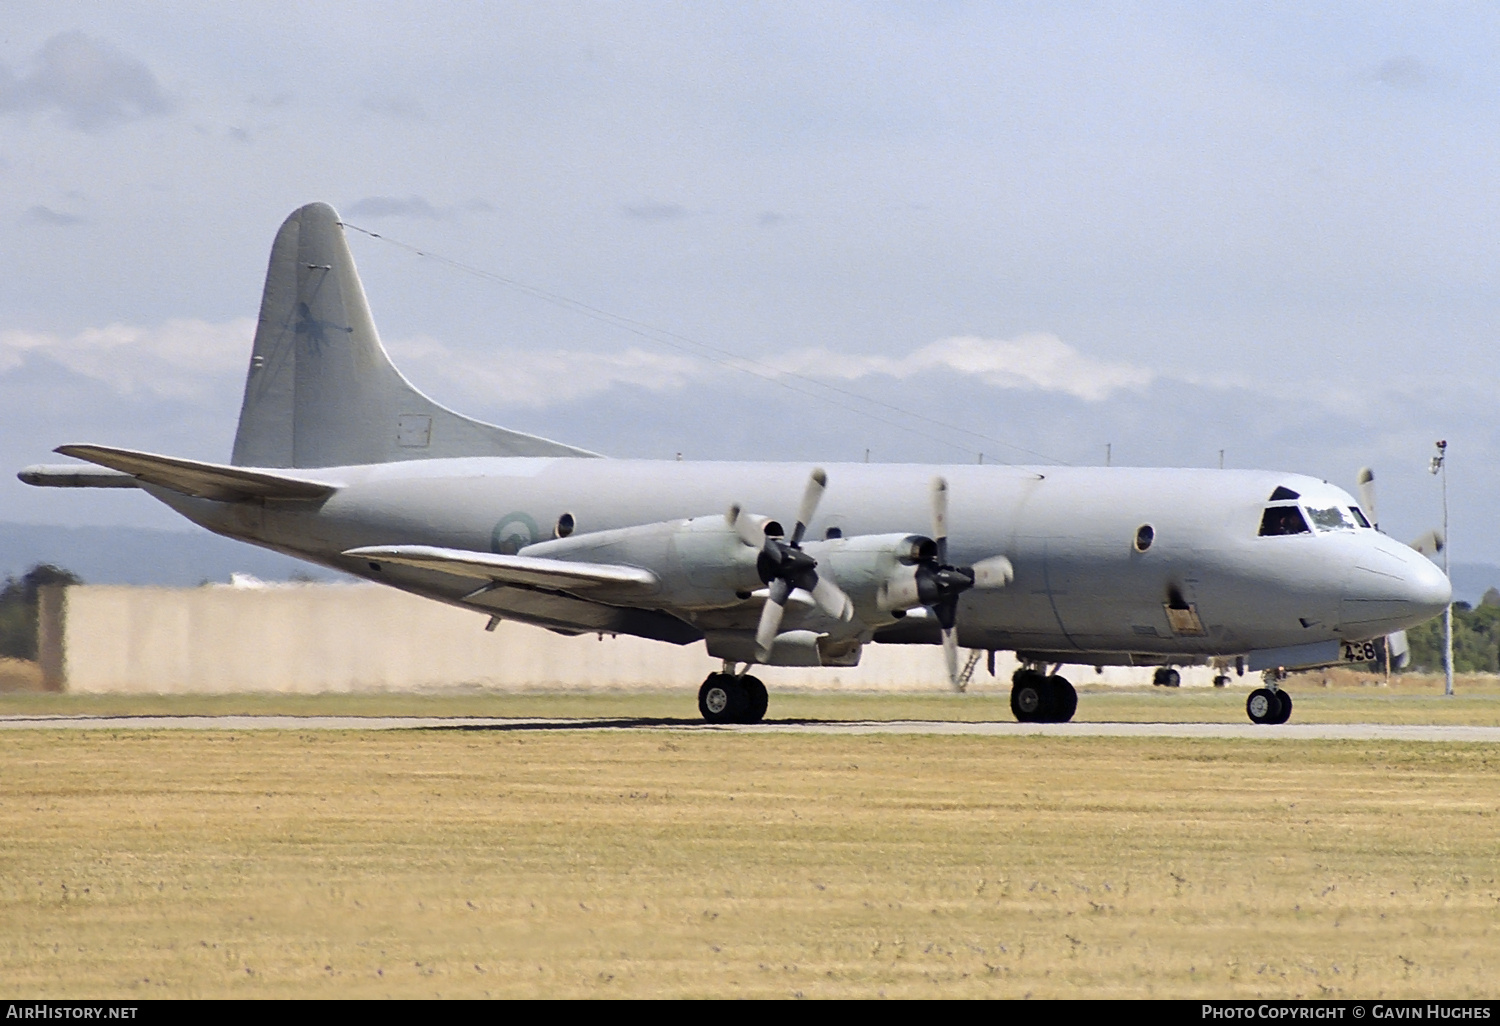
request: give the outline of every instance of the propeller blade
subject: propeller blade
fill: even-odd
[[[974,574],[974,587],[978,589],[1005,587],[1014,577],[1014,568],[1005,556],[996,556],[979,561],[970,568]]]
[[[784,610],[784,606],[791,589],[790,583],[778,578],[770,583],[768,596],[763,608],[756,635],[758,658],[763,661],[769,656],[771,648],[778,633]]]
[[[1426,532],[1414,541],[1409,546],[1431,560],[1435,561],[1437,556],[1441,553],[1445,545],[1445,540],[1441,531],[1434,529]]]
[[[853,615],[853,603],[849,598],[831,579],[830,575],[818,575],[817,582],[810,592],[818,607],[830,616],[843,621],[849,621]]]
[[[947,560],[948,512],[948,486],[944,477],[938,476],[931,479],[930,494],[932,529],[932,537],[936,545],[936,561],[938,565],[946,565]]]
[[[1387,636],[1386,641],[1391,669],[1402,669],[1408,665],[1410,649],[1406,631],[1400,631]]]
[[[765,529],[766,518],[744,513],[739,504],[733,504],[726,513],[725,519],[742,542],[748,546],[759,549],[764,547],[767,537]]]
[[[790,541],[793,546],[800,545],[807,527],[810,523],[826,488],[827,480],[826,472],[821,468],[813,468],[799,508],[797,521]]]
[[[942,645],[950,684],[954,689],[958,688],[959,673],[958,660],[958,647],[956,635],[956,628],[947,628],[942,631]]]
[[[1357,489],[1362,510],[1373,525],[1378,528],[1379,520],[1377,511],[1374,478],[1373,470],[1369,467],[1362,467],[1357,473]]]

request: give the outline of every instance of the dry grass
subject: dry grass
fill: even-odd
[[[33,693],[0,694],[0,715],[73,714],[223,715],[227,714],[605,717],[698,719],[694,686],[652,691],[541,692],[525,693],[457,689],[438,693],[159,695],[92,695]],[[1404,723],[1500,726],[1500,678],[1476,675],[1459,678],[1456,697],[1443,697],[1441,678],[1402,676],[1390,687],[1380,686],[1378,677],[1338,670],[1293,676],[1286,684],[1295,701],[1294,723]],[[846,720],[924,719],[974,721],[1011,720],[1008,685],[981,676],[966,695],[939,691],[892,693],[791,692],[773,689],[769,717]],[[1245,697],[1258,678],[1246,677],[1225,689],[1090,686],[1091,670],[1074,676],[1082,694],[1075,719],[1083,721],[1246,723]]]
[[[1044,738],[882,737],[446,730],[413,732],[8,732],[0,766],[0,991],[6,996],[1045,996],[1494,996],[1500,979],[1500,750],[1488,745]]]

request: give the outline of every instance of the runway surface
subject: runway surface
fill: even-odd
[[[399,730],[551,731],[564,730],[843,734],[901,734],[1003,736],[1226,738],[1272,740],[1386,740],[1500,743],[1500,727],[1366,724],[1289,724],[1280,726],[1213,723],[1088,722],[1061,724],[1027,724],[1012,722],[772,720],[754,725],[710,725],[699,720],[631,717],[605,718],[367,717],[329,716],[6,716],[0,717],[0,730],[44,729],[113,730]]]

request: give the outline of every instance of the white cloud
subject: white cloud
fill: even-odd
[[[975,336],[960,336],[937,340],[903,357],[841,355],[818,350],[789,354],[776,360],[776,366],[805,376],[853,381],[874,375],[901,379],[935,371],[946,371],[976,378],[996,388],[1065,393],[1088,401],[1100,401],[1119,391],[1137,391],[1149,385],[1155,376],[1152,372],[1123,363],[1098,360],[1079,352],[1051,333],[1030,333],[1011,339],[988,339]]]
[[[763,378],[790,373],[816,380],[849,382],[882,377],[904,380],[919,375],[959,376],[995,387],[1061,394],[1097,403],[1119,392],[1141,391],[1157,377],[1149,370],[1085,356],[1053,335],[1038,333],[1002,340],[966,336],[941,339],[901,357],[837,354],[819,349],[793,351],[759,363],[707,359],[634,347],[614,352],[587,352],[563,349],[474,351],[457,350],[434,338],[419,336],[387,342],[395,363],[440,401],[456,404],[477,402],[538,410],[594,396],[622,386],[663,393],[727,377],[735,368],[747,370]],[[179,318],[151,328],[113,324],[68,335],[42,332],[0,331],[0,374],[10,373],[31,360],[45,360],[103,383],[120,395],[143,394],[190,401],[216,399],[219,385],[244,373],[255,328],[255,320],[244,318],[220,324]]]
[[[227,375],[241,374],[247,364],[256,321],[245,317],[220,325],[200,320],[174,319],[152,329],[115,324],[87,329],[70,336],[44,332],[0,331],[0,375],[13,371],[32,360],[47,360],[75,373],[99,381],[121,395],[143,393],[164,398],[192,400],[208,399],[215,385]]]
[[[764,378],[792,374],[817,380],[852,381],[875,377],[906,379],[922,373],[957,374],[999,388],[1059,393],[1095,402],[1121,391],[1139,391],[1154,381],[1154,373],[1122,363],[1097,360],[1081,353],[1051,334],[1035,333],[1004,340],[965,336],[939,340],[901,357],[836,354],[820,349],[793,351],[762,362],[711,360],[684,355],[660,354],[636,348],[610,354],[555,350],[526,352],[508,351],[480,355],[455,351],[433,338],[421,337],[388,343],[399,365],[417,367],[422,377],[439,374],[443,388],[523,407],[540,408],[597,394],[621,384],[667,392],[741,368]]]
[[[42,205],[33,205],[21,216],[21,222],[30,225],[40,225],[52,227],[69,227],[84,223],[84,218],[65,212],[57,211]]]
[[[406,217],[424,219],[441,219],[445,214],[422,197],[413,195],[404,198],[383,196],[372,196],[363,198],[349,205],[347,212],[348,216],[367,218]]]
[[[433,386],[418,385],[441,402],[445,394],[456,394],[519,407],[538,409],[603,393],[617,386],[641,387],[653,391],[675,391],[714,372],[710,365],[688,357],[658,354],[634,348],[612,354],[561,350],[492,352],[483,354],[456,352],[435,339],[418,337],[387,343],[395,362],[414,378],[434,382]]]
[[[141,62],[79,32],[65,32],[49,38],[36,56],[36,69],[30,74],[17,79],[5,66],[0,66],[0,110],[21,112],[52,109],[62,112],[71,126],[84,131],[96,131],[111,123],[167,113],[174,105],[161,90],[152,72]]]

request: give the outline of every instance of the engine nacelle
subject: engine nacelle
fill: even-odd
[[[803,548],[818,561],[818,573],[830,572],[834,580],[853,601],[857,618],[871,624],[890,622],[892,610],[903,610],[920,604],[916,592],[916,566],[933,558],[935,544],[930,538],[912,534],[860,535],[859,536],[808,543]]]
[[[805,549],[818,560],[820,573],[830,568],[836,582],[854,602],[856,615],[867,624],[876,625],[892,621],[903,611],[936,603],[942,596],[932,588],[931,573],[920,573],[923,564],[932,565],[936,554],[936,544],[932,539],[917,535],[869,535],[807,544]],[[972,574],[972,587],[983,590],[1004,587],[1015,575],[1011,563],[1004,556],[994,556],[963,569],[965,575]]]
[[[524,555],[644,567],[656,575],[661,583],[658,595],[664,608],[707,609],[731,606],[743,601],[742,595],[765,587],[755,566],[760,550],[744,543],[723,515],[712,515],[570,536],[529,545],[520,551]]]

